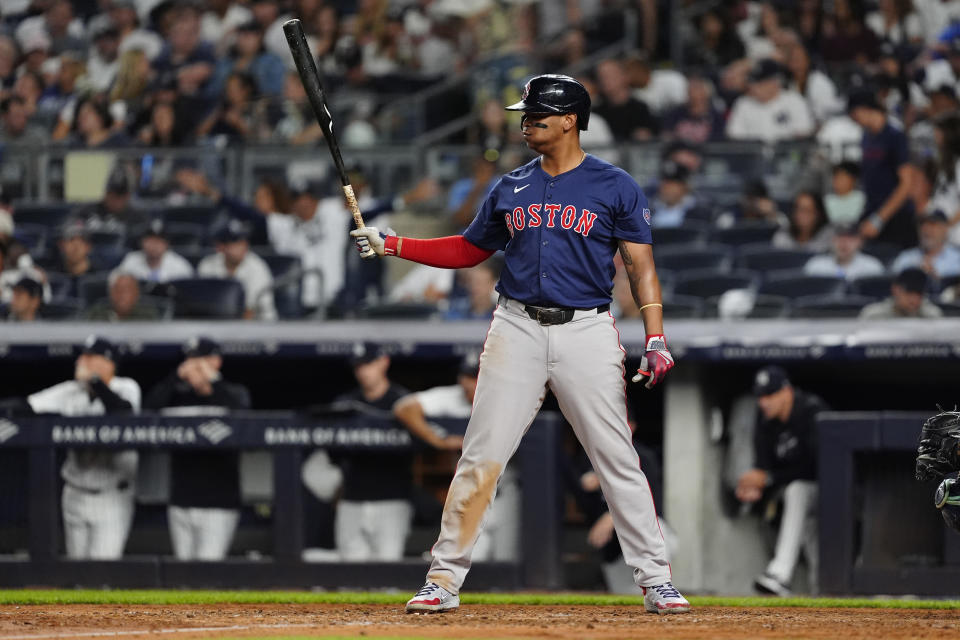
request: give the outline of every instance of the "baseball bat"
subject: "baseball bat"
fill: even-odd
[[[320,126],[332,157],[341,182],[346,202],[358,229],[365,227],[355,194],[346,172],[338,143],[334,134],[332,119],[326,103],[325,94],[315,62],[305,37],[301,21],[296,18],[283,23],[283,30],[300,78],[313,111]]]

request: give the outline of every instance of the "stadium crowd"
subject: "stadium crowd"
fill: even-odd
[[[498,174],[523,159],[516,117],[501,109],[525,78],[535,71],[570,71],[590,89],[594,108],[583,146],[603,157],[620,158],[625,144],[660,150],[657,175],[635,173],[651,198],[658,264],[668,296],[667,317],[831,316],[892,317],[956,313],[960,265],[959,106],[960,2],[935,0],[756,2],[728,0],[687,9],[656,2],[510,2],[254,0],[240,1],[23,0],[4,3],[0,35],[0,142],[10,151],[48,147],[74,151],[144,150],[136,161],[118,160],[102,173],[102,198],[89,204],[37,203],[6,181],[0,214],[0,299],[10,320],[78,318],[114,321],[185,317],[300,318],[318,314],[395,313],[456,319],[489,317],[495,302],[496,263],[453,275],[419,267],[385,290],[383,267],[357,264],[345,235],[351,221],[329,180],[279,168],[259,177],[250,202],[225,190],[223,177],[201,161],[163,159],[162,150],[323,144],[287,50],[280,25],[293,16],[301,18],[333,97],[341,143],[348,148],[368,148],[418,133],[391,107],[399,98],[463,73],[472,80],[460,114],[457,99],[438,93],[438,109],[447,117],[474,114],[446,140],[468,146],[477,159],[447,184],[428,175],[403,194],[374,194],[359,166],[351,173],[367,218],[414,209],[432,214],[452,231],[465,227]],[[738,181],[712,183],[717,144],[752,143],[756,161],[773,145],[805,143],[803,161],[792,175],[770,176],[730,160]],[[671,11],[680,12],[679,46],[664,35]],[[625,286],[615,292],[623,318],[635,314]],[[606,57],[602,46],[618,42],[624,52]]]

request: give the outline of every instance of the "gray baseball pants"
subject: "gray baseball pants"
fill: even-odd
[[[433,559],[426,579],[458,594],[471,564],[471,555],[485,517],[493,501],[499,477],[540,408],[548,389],[552,390],[597,473],[612,516],[626,563],[633,568],[637,586],[654,586],[672,579],[649,485],[639,463],[627,419],[623,362],[625,357],[611,314],[579,309],[571,322],[544,327],[527,315],[521,303],[502,297],[493,318],[480,360],[480,372],[472,413],[464,438],[463,451],[445,503],[439,538],[432,550]]]

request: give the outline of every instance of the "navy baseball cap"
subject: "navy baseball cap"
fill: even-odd
[[[249,225],[238,219],[231,219],[228,223],[221,227],[217,232],[215,236],[215,240],[222,243],[233,242],[249,239],[250,233]]]
[[[750,70],[748,78],[748,82],[761,82],[779,76],[782,72],[782,66],[772,59],[761,59]]]
[[[24,276],[17,281],[13,287],[13,289],[23,289],[30,297],[35,298],[42,296],[42,286],[40,282],[28,276]]]
[[[893,284],[899,286],[908,292],[922,294],[926,292],[928,283],[928,276],[921,268],[912,267],[903,270],[895,276]]]
[[[99,355],[115,362],[117,358],[117,347],[110,341],[102,336],[90,335],[85,341],[81,351],[82,354]]]
[[[306,195],[319,199],[324,196],[324,184],[322,180],[314,179],[299,178],[290,181],[289,186],[290,193],[293,198],[297,198],[301,196]]]
[[[201,357],[221,354],[221,347],[219,343],[209,337],[201,336],[189,339],[183,346],[183,352],[186,358]]]
[[[121,169],[116,169],[109,174],[106,186],[106,191],[111,193],[122,194],[129,194],[131,190],[131,180],[125,171]]]
[[[759,370],[756,374],[754,379],[753,392],[755,396],[763,396],[772,394],[782,389],[789,384],[789,379],[785,370],[778,366],[774,365],[770,365]]]
[[[936,222],[946,224],[949,222],[946,215],[942,209],[935,209],[919,219],[920,224],[930,222]]]
[[[860,90],[851,94],[848,99],[847,106],[847,114],[859,107],[863,107],[878,111],[886,111],[880,104],[874,92],[867,90]]]
[[[164,220],[161,218],[153,218],[143,229],[141,237],[147,237],[152,236],[166,239],[166,232]]]
[[[676,181],[685,183],[689,178],[690,172],[688,168],[684,165],[671,160],[668,160],[662,163],[660,175],[662,180]]]
[[[84,220],[79,218],[71,218],[62,225],[58,232],[58,239],[68,239],[78,237],[89,239],[89,231]]]
[[[353,345],[350,358],[350,365],[355,366],[369,363],[386,354],[381,345],[371,342],[358,342]]]

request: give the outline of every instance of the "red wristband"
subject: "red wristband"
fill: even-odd
[[[384,238],[384,255],[392,256],[399,255],[398,250],[398,246],[399,236],[391,236],[389,235]]]

